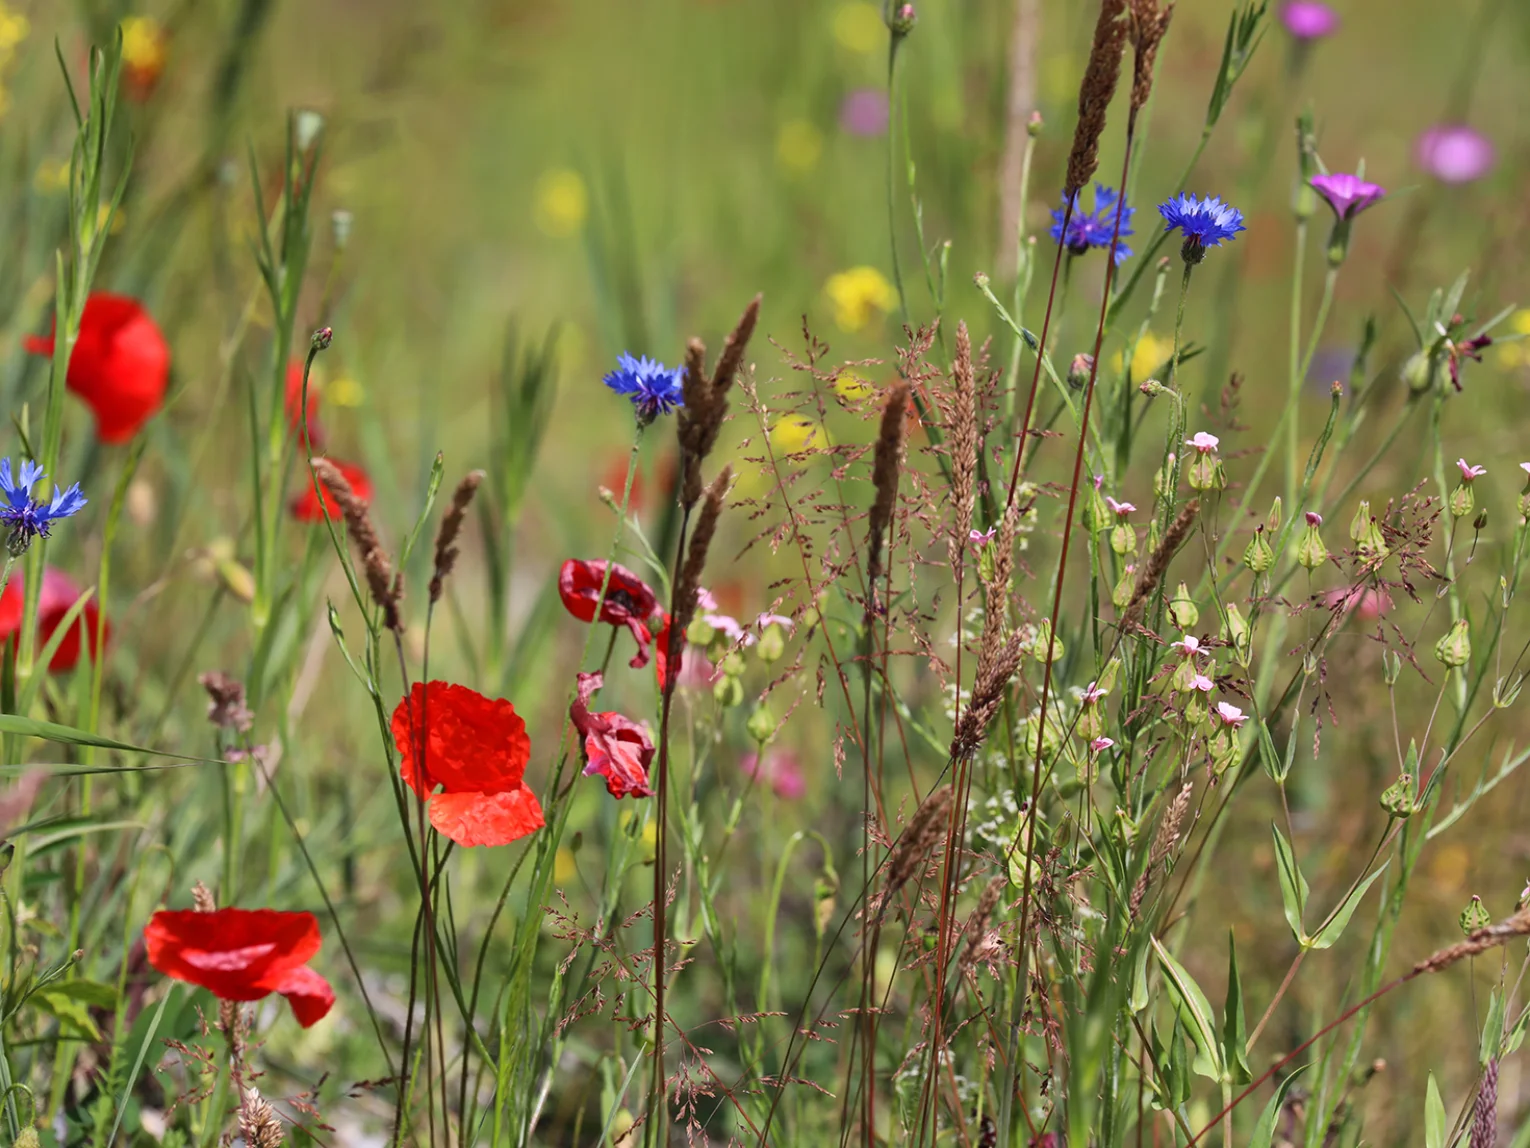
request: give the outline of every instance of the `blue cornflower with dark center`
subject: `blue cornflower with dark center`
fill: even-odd
[[[1096,183],[1094,191],[1094,213],[1083,212],[1078,200],[1079,193],[1075,192],[1072,218],[1068,220],[1065,236],[1063,222],[1066,215],[1067,199],[1063,199],[1063,207],[1052,210],[1053,224],[1049,232],[1054,241],[1065,244],[1070,252],[1076,256],[1084,255],[1092,248],[1109,249],[1116,229],[1116,215],[1120,215],[1120,237],[1132,236],[1131,220],[1136,208],[1127,207],[1114,189]],[[1133,253],[1130,247],[1118,240],[1113,261],[1118,266]]]
[[[619,356],[617,368],[604,377],[604,384],[616,393],[628,397],[635,408],[640,426],[646,426],[659,416],[683,405],[682,386],[682,368],[671,369],[644,356],[636,358],[625,352]]]
[[[32,498],[31,489],[45,477],[41,466],[30,460],[22,461],[18,480],[14,479],[10,458],[0,459],[0,492],[5,500],[0,506],[0,521],[11,529],[6,545],[13,556],[21,556],[35,536],[48,537],[52,521],[72,516],[85,506],[87,501],[77,482],[65,490],[56,490],[50,502],[45,504]]]
[[[1203,199],[1183,193],[1160,205],[1159,210],[1167,224],[1166,231],[1180,230],[1185,237],[1181,256],[1187,264],[1199,263],[1203,258],[1207,247],[1219,246],[1223,240],[1232,240],[1238,232],[1245,230],[1241,211],[1225,203],[1215,196]]]

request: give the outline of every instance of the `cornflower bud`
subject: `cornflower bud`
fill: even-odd
[[[1066,379],[1069,386],[1074,389],[1081,389],[1086,385],[1094,364],[1094,357],[1086,353],[1078,353],[1072,359]]]

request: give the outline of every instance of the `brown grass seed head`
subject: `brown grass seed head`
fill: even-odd
[[[402,598],[402,576],[395,574],[373,526],[366,503],[361,500],[339,469],[327,459],[316,458],[311,460],[313,471],[339,504],[349,533],[361,557],[364,575],[373,599],[382,610],[384,625],[398,634],[402,632],[400,609]]]
[[[1079,99],[1079,117],[1069,158],[1064,193],[1065,200],[1070,200],[1090,179],[1098,165],[1099,142],[1106,124],[1106,114],[1117,84],[1127,33],[1127,23],[1123,18],[1127,0],[1102,0],[1089,57],[1081,84]]]
[[[429,601],[433,604],[439,600],[442,594],[445,580],[452,571],[459,553],[456,543],[467,511],[485,475],[483,470],[474,470],[465,475],[454,491],[451,502],[440,523],[434,549],[434,569],[429,589]]]

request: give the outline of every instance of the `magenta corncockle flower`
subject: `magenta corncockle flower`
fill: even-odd
[[[787,616],[767,612],[759,614],[755,622],[756,628],[762,631],[773,625],[778,625],[790,632],[794,629],[795,623],[793,619]]]
[[[1319,513],[1311,511],[1305,512],[1305,519],[1308,526],[1313,527],[1318,527],[1322,525],[1323,519]]]
[[[1445,183],[1466,183],[1482,178],[1492,170],[1496,161],[1496,148],[1487,137],[1466,124],[1441,124],[1420,133],[1415,144],[1415,161],[1422,168]]]
[[[969,541],[974,544],[980,546],[992,541],[996,534],[996,527],[991,527],[986,531],[980,531],[975,529],[969,530]]]
[[[1179,649],[1184,657],[1189,657],[1196,655],[1200,650],[1200,644],[1198,638],[1190,634],[1184,634],[1180,641],[1171,644]]]
[[[1093,739],[1090,743],[1090,751],[1093,753],[1098,753],[1110,748],[1115,744],[1112,738],[1101,736]]]
[[[1232,729],[1240,729],[1248,718],[1240,708],[1225,702],[1218,702],[1217,707],[1217,714],[1222,723]]]
[[[1204,693],[1208,693],[1212,691],[1214,687],[1214,681],[1209,677],[1202,674],[1196,674],[1191,683],[1191,688]]]
[[[1458,458],[1457,463],[1463,483],[1470,483],[1476,478],[1486,474],[1486,468],[1481,466],[1468,464],[1464,458]]]
[[[1136,511],[1135,505],[1124,501],[1118,501],[1107,495],[1105,500],[1111,511],[1119,517],[1124,517]]]
[[[1217,449],[1219,445],[1219,437],[1205,432],[1198,432],[1190,439],[1185,440],[1185,445],[1190,446],[1202,454],[1207,454]]]
[[[1288,32],[1297,39],[1305,41],[1316,40],[1332,35],[1338,30],[1340,22],[1338,15],[1326,4],[1313,0],[1290,0],[1280,8],[1280,17]]]
[[[853,91],[846,95],[841,105],[839,119],[842,129],[853,135],[867,137],[883,135],[887,131],[889,119],[889,107],[886,92],[879,88],[864,88]]]
[[[1320,193],[1340,220],[1349,220],[1387,195],[1385,187],[1362,180],[1356,175],[1344,173],[1314,175],[1309,181],[1312,187]]]

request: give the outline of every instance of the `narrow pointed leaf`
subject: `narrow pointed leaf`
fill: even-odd
[[[1231,1072],[1234,1084],[1246,1084],[1253,1077],[1247,1062],[1246,1050],[1247,1038],[1243,1001],[1234,938],[1229,929],[1229,962],[1227,995],[1224,1008],[1223,1031],[1223,1053],[1224,1063]]]
[[[1306,882],[1300,871],[1290,845],[1281,833],[1278,827],[1272,824],[1272,831],[1275,843],[1276,857],[1285,917],[1297,941],[1305,947],[1309,944],[1302,925],[1304,908],[1309,890]]]
[[[1333,912],[1309,944],[1311,948],[1320,950],[1329,948],[1339,940],[1350,919],[1369,888],[1388,868],[1384,865],[1354,887],[1344,900]]]
[[[1306,1066],[1301,1066],[1283,1080],[1261,1114],[1248,1142],[1249,1148],[1270,1148],[1273,1141],[1275,1127],[1287,1093],[1294,1082]]]
[[[1198,1074],[1219,1080],[1222,1075],[1221,1055],[1215,1027],[1213,1011],[1204,993],[1188,972],[1168,952],[1155,937],[1151,942],[1165,974],[1174,1006],[1181,1021],[1196,1045],[1197,1054],[1192,1067]]]
[[[1424,1135],[1426,1148],[1445,1148],[1445,1141],[1447,1133],[1447,1116],[1433,1072],[1428,1075],[1426,1098]]]

